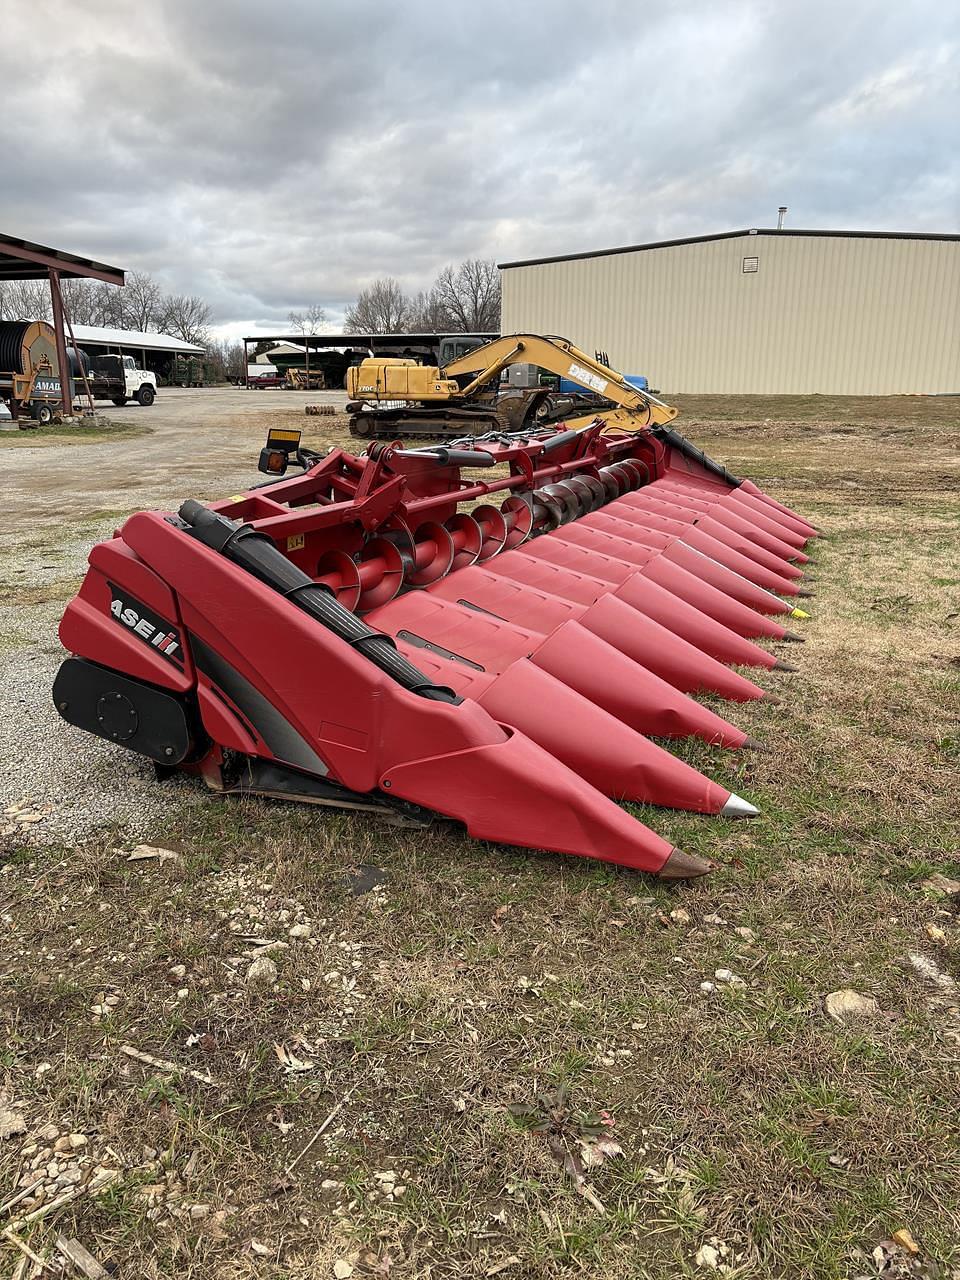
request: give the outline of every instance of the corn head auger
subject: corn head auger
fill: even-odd
[[[220,792],[257,794],[371,811],[401,824],[455,818],[476,838],[606,860],[673,879],[697,876],[711,864],[677,850],[614,801],[628,800],[708,814],[751,817],[757,810],[650,740],[694,737],[735,750],[759,744],[691,695],[706,692],[736,703],[773,697],[735,668],[795,670],[758,643],[800,639],[785,628],[803,588],[804,547],[817,531],[798,514],[728,473],[665,424],[629,434],[598,422],[584,430],[476,439],[430,450],[374,444],[364,458],[334,448],[324,456],[299,449],[299,432],[272,432],[261,470],[305,469],[208,506],[186,500],[177,513],[139,512],[90,553],[88,576],[61,621],[60,637],[71,654],[55,678],[54,701],[65,720],[153,759],[159,771],[184,769]]]

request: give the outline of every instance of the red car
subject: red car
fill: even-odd
[[[265,369],[263,373],[259,372],[248,374],[247,385],[252,389],[276,389],[285,385],[284,380],[275,369]]]

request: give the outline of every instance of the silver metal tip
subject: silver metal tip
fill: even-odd
[[[720,816],[728,818],[748,818],[758,816],[759,810],[753,805],[735,793],[732,792],[720,811]]]

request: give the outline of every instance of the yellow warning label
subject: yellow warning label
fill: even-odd
[[[795,618],[804,619],[809,618],[810,614],[802,609],[797,607],[792,609],[790,616]]]
[[[289,536],[286,541],[286,547],[287,551],[295,551],[303,548],[305,544],[304,534]]]

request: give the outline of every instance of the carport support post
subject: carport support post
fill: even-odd
[[[64,329],[64,318],[59,273],[53,268],[48,268],[52,307],[52,313],[61,388],[61,399],[64,416],[68,417],[72,416],[72,403],[70,371]]]

